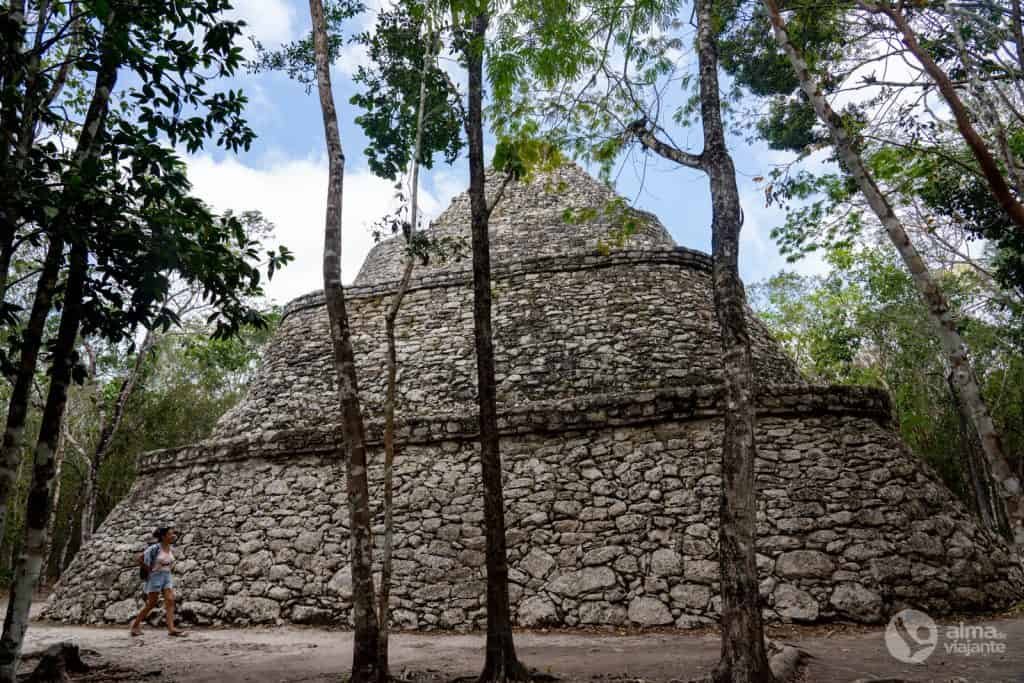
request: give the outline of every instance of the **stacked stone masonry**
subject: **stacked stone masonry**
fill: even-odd
[[[568,226],[562,217],[564,207],[600,209],[613,195],[573,166],[551,177],[508,188],[495,221],[495,322],[512,603],[520,626],[696,626],[715,620],[718,612],[717,520],[721,431],[721,377],[708,256],[676,247],[654,217],[638,214],[642,227],[620,248],[605,254],[604,243],[618,244],[614,224],[600,219]],[[200,623],[349,623],[352,591],[347,555],[347,511],[326,316],[319,294],[292,302],[245,399],[221,420],[210,441],[140,457],[136,484],[70,566],[47,606],[47,617],[76,623],[125,622],[139,606],[139,586],[132,562],[155,523],[170,519],[183,530],[175,581],[184,618]],[[807,385],[756,317],[750,318],[759,391],[758,560],[765,615],[770,621],[881,620],[906,605],[933,611],[998,609],[1024,596],[1024,572],[1002,542],[982,529],[931,470],[905,448],[891,429],[887,396],[872,389]],[[474,629],[485,625],[484,537],[475,424],[470,282],[463,263],[439,263],[420,269],[399,319],[400,395],[396,473],[395,625],[407,629]],[[347,291],[371,450],[374,500],[380,500],[383,314],[400,268],[398,244],[388,241],[371,252],[355,286]],[[431,230],[454,239],[467,235],[466,197],[459,197]]]

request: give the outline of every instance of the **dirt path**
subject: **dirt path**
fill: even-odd
[[[112,665],[137,672],[137,679],[163,683],[319,682],[339,681],[351,662],[351,633],[295,627],[194,630],[188,639],[169,638],[159,629],[149,628],[143,637],[132,639],[125,628],[77,627],[35,623],[30,628],[26,652],[37,651],[54,642],[74,640]],[[1005,636],[1006,654],[962,655],[945,653],[943,634],[938,647],[923,665],[903,665],[888,654],[881,629],[828,627],[776,629],[774,638],[799,645],[813,656],[806,671],[805,681],[836,683],[864,678],[901,678],[920,682],[960,680],[1024,683],[1024,617],[1019,617],[972,622],[973,626],[992,626]],[[557,674],[566,682],[633,678],[654,683],[699,676],[712,668],[718,656],[718,639],[715,633],[654,633],[639,635],[522,632],[516,635],[521,658],[535,668]],[[483,637],[479,635],[400,634],[392,637],[392,668],[396,675],[405,670],[436,674],[429,680],[476,673],[482,662]]]

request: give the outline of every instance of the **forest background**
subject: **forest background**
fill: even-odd
[[[239,399],[273,330],[282,302],[319,287],[319,251],[326,164],[316,130],[320,113],[314,96],[305,97],[284,74],[262,70],[224,78],[218,89],[243,88],[250,98],[246,115],[258,136],[248,150],[181,151],[195,194],[218,211],[234,211],[254,238],[290,247],[296,261],[275,276],[255,305],[267,313],[270,327],[246,329],[237,338],[211,338],[203,310],[188,291],[180,292],[183,326],[147,336],[140,328],[133,345],[82,338],[79,352],[88,373],[71,390],[60,454],[59,484],[55,489],[46,577],[55,579],[88,534],[130,489],[136,455],[204,439],[220,416]],[[971,437],[955,405],[944,359],[914,286],[888,242],[867,221],[854,227],[826,219],[850,213],[849,199],[799,190],[780,196],[780,171],[792,179],[803,169],[820,175],[836,171],[825,145],[806,139],[799,154],[774,142],[757,126],[759,101],[727,81],[731,93],[729,143],[736,160],[745,217],[740,263],[752,304],[811,381],[875,385],[889,391],[900,431],[915,452],[930,462],[957,493],[970,502],[961,454]],[[1024,470],[1024,339],[1020,289],[991,278],[1004,256],[976,234],[950,222],[929,222],[923,205],[922,251],[960,313],[960,327],[971,352],[987,403],[1002,434],[1007,455],[1019,471]],[[630,202],[659,216],[679,244],[709,251],[709,210],[704,179],[638,150],[615,162],[607,177]],[[395,208],[393,183],[374,176],[360,155],[355,155],[345,182],[354,200],[346,202],[343,277],[349,282],[373,242],[373,224]],[[247,21],[246,34],[269,49],[299,38],[305,29],[305,4],[296,0],[236,0],[232,16]],[[424,172],[421,206],[425,220],[436,216],[465,185],[461,159]],[[9,580],[20,539],[30,472],[22,467],[0,550],[0,582]],[[351,78],[369,59],[363,44],[344,44],[334,70],[338,101],[346,101],[360,88]],[[95,514],[86,514],[90,463],[119,404],[124,409],[96,474]],[[341,125],[350,150],[361,150],[368,142],[354,119],[359,109],[343,106]],[[873,158],[876,170],[897,185],[900,160],[880,154]],[[350,21],[350,35],[372,28],[379,6],[372,5]],[[41,368],[27,430],[37,430],[46,373]],[[677,93],[666,95],[666,107],[685,107],[691,94],[681,81]],[[451,77],[461,86],[465,77],[452,58]],[[694,58],[685,45],[677,53],[681,64]],[[32,260],[18,262],[31,284]],[[808,223],[837,229],[808,234]],[[699,125],[686,128],[686,136],[699,140]],[[493,156],[495,138],[486,137],[487,157]],[[256,46],[247,46],[245,56],[255,59]]]

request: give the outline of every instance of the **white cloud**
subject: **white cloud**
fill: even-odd
[[[295,260],[275,276],[267,288],[268,295],[278,303],[284,303],[298,296],[322,287],[322,243],[327,184],[327,162],[322,158],[276,160],[257,168],[246,166],[233,157],[218,161],[204,154],[187,157],[189,175],[196,195],[218,210],[259,210],[276,225],[276,238],[294,253]],[[396,205],[393,183],[373,176],[367,169],[346,172],[343,218],[342,277],[348,283],[355,277],[374,240],[370,229],[374,221],[394,209]],[[435,215],[440,204],[429,193],[421,192],[421,202],[427,215]]]
[[[361,43],[346,43],[341,49],[337,59],[334,64],[334,69],[347,78],[352,78],[356,73],[360,66],[365,67],[371,67],[372,61],[369,55],[367,46]]]
[[[769,207],[765,205],[764,196],[757,190],[742,195],[741,201],[744,212],[744,221],[740,238],[740,269],[743,280],[748,286],[773,275],[781,270],[793,271],[805,275],[816,275],[828,272],[829,267],[820,254],[815,251],[794,263],[788,263],[770,234],[772,228],[782,224],[785,219],[785,212],[777,207]]]
[[[455,196],[466,189],[468,182],[465,170],[460,174],[450,167],[440,165],[429,175],[435,194],[442,209],[447,207]]]
[[[342,47],[337,59],[334,63],[334,68],[345,76],[351,78],[360,66],[370,67],[371,63],[367,47],[359,42],[347,42]],[[373,31],[379,13],[392,7],[393,3],[388,0],[364,0],[365,10],[353,20],[353,34],[363,31]]]
[[[300,34],[296,9],[286,0],[233,0],[234,8],[231,13],[232,18],[244,20],[247,25],[244,30],[247,37],[251,36],[270,48],[295,39]],[[251,49],[247,39],[245,49]]]

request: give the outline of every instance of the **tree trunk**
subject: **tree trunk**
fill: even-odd
[[[971,426],[970,416],[965,413],[955,381],[950,373],[946,379],[957,415],[963,450],[963,469],[973,508],[987,528],[996,530],[1005,537],[1010,533],[1010,527],[1005,508],[1000,502],[997,487],[978,439],[977,432]]]
[[[23,37],[12,42],[11,56],[6,59],[7,68],[4,75],[4,103],[0,122],[0,168],[7,169],[14,182],[21,178],[35,141],[41,112],[50,105],[64,87],[71,63],[79,52],[78,40],[74,39],[68,53],[62,57],[64,63],[58,70],[51,88],[44,92],[40,76],[43,69],[42,42],[44,36],[53,30],[51,23],[53,13],[44,9],[37,9],[34,44],[22,54],[13,53],[22,49]],[[10,266],[16,249],[18,227],[21,219],[16,204],[0,208],[0,302],[5,302]],[[25,0],[10,3],[9,16],[20,14],[24,22]],[[74,18],[71,25],[71,32],[76,31],[80,18]],[[24,81],[24,90],[18,97],[17,84]],[[18,100],[21,105],[21,116],[18,122],[16,113]],[[77,11],[72,6],[70,13]]]
[[[84,546],[90,539],[95,527],[95,519],[98,495],[97,487],[98,471],[93,468],[93,462],[88,462],[86,476],[83,485],[83,495],[80,526],[80,548]]]
[[[497,420],[495,366],[493,345],[489,234],[489,214],[485,190],[482,106],[483,84],[483,49],[489,17],[485,11],[472,18],[471,37],[465,49],[468,77],[468,118],[466,125],[469,152],[474,308],[474,336],[476,357],[482,480],[486,531],[487,607],[487,631],[485,664],[479,680],[483,682],[492,681],[529,680],[529,673],[517,658],[512,631],[509,601],[508,574],[501,464]]]
[[[90,667],[82,660],[80,650],[78,645],[70,641],[65,641],[49,646],[42,655],[35,669],[30,673],[23,683],[52,683],[69,681],[71,673],[80,674],[89,673]]]
[[[0,169],[6,169],[16,141],[18,103],[21,98],[18,88],[24,75],[22,70],[23,50],[27,28],[25,0],[10,0],[0,11],[0,21],[9,26],[4,28],[5,34],[15,36],[0,46],[3,52],[0,62],[1,69],[0,74]]]
[[[954,315],[947,300],[930,273],[888,200],[878,186],[857,151],[854,142],[821,92],[803,57],[791,43],[783,20],[775,0],[762,0],[771,18],[776,40],[789,59],[805,93],[809,98],[819,118],[829,130],[835,149],[888,234],[904,262],[929,312],[949,365],[964,411],[969,415],[984,450],[988,465],[1000,484],[1017,544],[1024,544],[1024,508],[1022,504],[1020,483],[1004,455],[1000,438],[985,404],[964,343],[960,335]]]
[[[1017,68],[1020,73],[1024,73],[1024,17],[1022,17],[1021,0],[1011,0],[1011,23],[1015,55],[1017,60]]]
[[[58,438],[55,459],[54,483],[52,489],[49,518],[47,523],[44,548],[42,556],[44,563],[42,581],[46,581],[48,577],[46,571],[52,555],[54,537],[62,492],[62,477],[64,460],[66,456],[66,447],[63,438]]]
[[[395,406],[397,387],[397,356],[395,338],[395,326],[397,315],[411,278],[414,262],[412,257],[408,255],[402,278],[386,315],[385,325],[387,348],[387,390],[385,402],[384,463],[384,535],[379,604],[378,679],[380,683],[386,683],[389,677],[389,633],[390,611],[389,606],[393,559],[393,465],[396,452],[395,443]],[[418,168],[413,169],[413,208],[411,214],[415,217],[416,191]]]
[[[1020,231],[1024,229],[1024,205],[1015,198],[993,155],[971,122],[971,117],[948,76],[937,64],[920,44],[901,9],[893,6],[886,0],[876,4],[872,3],[861,3],[870,11],[882,13],[891,19],[902,36],[903,42],[935,83],[953,115],[961,135],[974,155],[994,197]]]
[[[79,501],[79,505],[75,507],[72,513],[68,531],[64,537],[59,556],[57,558],[57,564],[56,568],[58,580],[67,566],[68,557],[72,542],[75,536],[73,523],[75,519],[80,519],[81,501]]]
[[[385,326],[387,349],[387,386],[385,402],[384,463],[384,501],[385,523],[378,622],[380,626],[378,665],[379,683],[386,683],[389,675],[390,590],[393,564],[393,465],[396,453],[395,442],[395,407],[397,388],[397,355],[395,337],[395,327],[399,311],[410,282],[415,263],[414,254],[408,253],[406,258],[402,276],[386,315]],[[426,48],[423,59],[417,111],[416,130],[412,156],[410,210],[410,225],[406,240],[409,247],[418,226],[418,191],[420,163],[426,94],[426,74],[432,59],[434,41],[429,7],[426,18]]]
[[[725,388],[719,535],[719,561],[721,577],[721,658],[712,677],[718,682],[755,683],[774,681],[765,648],[755,551],[756,526],[755,441],[755,413],[753,367],[747,323],[745,294],[738,270],[739,237],[743,220],[733,163],[726,145],[719,92],[717,45],[713,27],[712,0],[698,0],[697,5],[701,118],[704,134],[703,165],[709,179],[712,202],[713,287],[716,317],[720,328]]]
[[[20,543],[20,538],[15,532],[15,528],[6,529],[6,535],[0,539],[3,544],[3,550],[0,556],[0,567],[8,571],[13,572],[15,560]],[[16,471],[11,493],[4,508],[6,519],[11,520],[15,519],[18,506],[18,498],[16,492],[18,484],[23,478],[28,459],[22,458]]]
[[[57,285],[57,279],[63,258],[64,238],[61,226],[67,215],[57,215],[49,236],[50,241],[27,326],[23,334],[19,365],[8,406],[8,414],[0,454],[0,538],[6,527],[6,503],[10,494],[19,461],[25,423],[28,412],[28,401],[43,336],[46,319],[50,313],[52,298]],[[96,77],[94,92],[82,127],[73,160],[74,167],[80,167],[86,158],[94,154],[95,143],[104,124],[110,96],[116,83],[119,59],[112,49],[105,49]]]
[[[0,557],[0,568],[9,571],[13,571],[16,541],[12,538],[8,543],[6,538],[3,538],[4,543]],[[12,507],[13,498],[8,505],[8,509]]]
[[[99,437],[88,463],[88,469],[83,486],[83,498],[80,537],[82,547],[89,541],[96,527],[96,516],[98,493],[98,482],[99,472],[105,461],[108,452],[121,423],[129,401],[141,375],[146,357],[154,345],[155,336],[152,330],[148,330],[137,352],[135,361],[127,374],[122,380],[111,413],[102,417]]]
[[[83,292],[88,264],[88,249],[80,238],[72,245],[69,271],[58,335],[54,349],[50,384],[34,455],[32,475],[26,508],[25,543],[18,559],[0,645],[0,683],[14,683],[28,621],[30,607],[45,557],[46,531],[50,510],[50,495],[56,469],[56,457],[74,358],[73,352],[81,319]]]
[[[331,85],[327,33],[322,0],[310,0],[317,82],[329,159],[329,184],[326,210],[323,266],[324,292],[329,315],[334,365],[341,407],[344,445],[347,457],[347,483],[350,518],[350,547],[353,596],[354,642],[352,683],[376,683],[379,630],[375,608],[372,568],[372,543],[364,425],[359,404],[357,379],[341,276],[341,232],[344,168],[344,156]]]
[[[12,40],[4,41],[2,60],[3,70],[0,74],[0,169],[10,176],[12,183],[16,178],[13,161],[20,125],[18,119],[18,103],[24,100],[18,88],[25,77],[23,48],[26,28],[25,0],[12,0],[0,12],[0,20],[12,27],[4,30],[15,36]],[[18,219],[16,207],[8,202],[1,202],[0,207],[0,256],[5,262],[0,270],[0,302],[4,299],[12,249],[17,229]]]
[[[30,406],[30,395],[35,377],[46,321],[51,311],[52,298],[56,290],[60,268],[63,261],[64,241],[60,235],[51,233],[28,322],[23,332],[19,361],[8,404],[7,418],[0,453],[0,538],[5,533],[7,518],[7,501],[16,484],[17,472],[22,456],[23,437]]]

